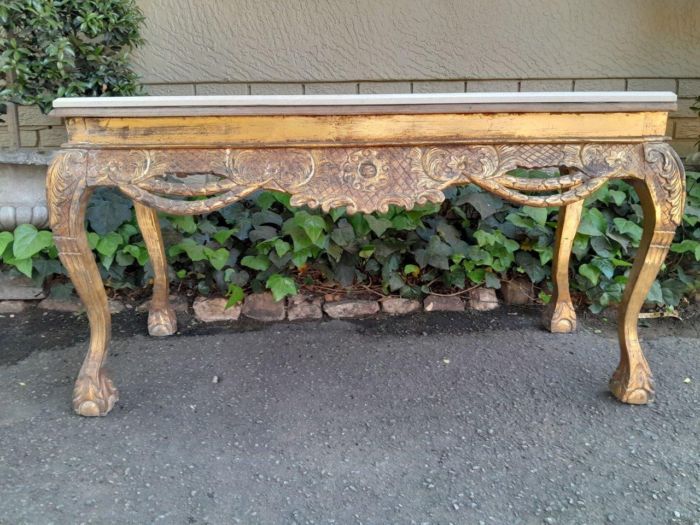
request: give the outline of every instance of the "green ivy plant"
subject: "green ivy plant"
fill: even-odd
[[[161,222],[173,279],[178,286],[197,290],[201,294],[218,293],[227,296],[231,305],[241,301],[246,292],[270,290],[277,300],[296,293],[301,286],[322,284],[347,286],[374,285],[386,293],[418,298],[432,291],[454,291],[477,285],[499,288],[502,280],[524,275],[539,287],[539,299],[546,303],[550,297],[549,283],[557,210],[514,206],[474,186],[450,189],[443,205],[428,204],[409,210],[393,207],[386,213],[348,215],[342,208],[325,213],[290,206],[288,195],[263,191],[253,197],[202,217],[163,216]],[[620,301],[634,255],[641,238],[641,208],[635,192],[623,181],[614,181],[586,200],[580,226],[574,242],[571,286],[595,313]],[[137,227],[130,201],[110,190],[98,190],[87,208],[88,238],[106,283],[114,289],[144,287],[152,278],[147,251]],[[674,309],[686,295],[700,289],[700,172],[687,172],[688,193],[685,214],[670,253],[647,298],[649,303]],[[39,283],[63,274],[50,233],[24,224],[13,232],[0,233],[0,260],[5,267],[29,276]]]
[[[0,5],[0,70],[8,81],[0,91],[0,99],[26,105],[37,105],[46,112],[55,98],[69,96],[130,95],[141,93],[137,77],[130,67],[130,54],[133,48],[142,42],[139,30],[144,18],[134,0],[4,0]]]

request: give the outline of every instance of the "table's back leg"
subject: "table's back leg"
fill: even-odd
[[[84,224],[86,206],[92,190],[86,186],[84,154],[78,150],[59,155],[49,169],[47,180],[47,197],[51,225],[61,261],[66,269],[87,311],[91,331],[89,350],[84,360],[74,387],[73,406],[77,413],[84,416],[104,416],[111,410],[118,397],[117,391],[103,369],[111,332],[111,318],[104,286],[92,252],[89,246]]]
[[[552,268],[553,294],[550,302],[543,315],[543,323],[546,329],[555,333],[566,333],[573,332],[576,327],[576,315],[570,295],[569,280],[569,262],[575,236],[579,225],[584,201],[579,201],[560,208],[554,244],[554,252]]]
[[[165,249],[156,210],[134,201],[137,220],[147,248],[154,275],[153,292],[149,307],[148,328],[150,336],[166,336],[174,334],[177,329],[176,315],[169,302],[169,287]]]
[[[673,241],[676,228],[681,219],[684,199],[684,176],[680,162],[667,144],[649,146],[646,152],[646,159],[650,164],[650,172],[645,178],[631,181],[640,197],[644,217],[643,234],[620,306],[618,328],[621,351],[619,364],[609,384],[611,392],[622,402],[633,404],[645,404],[652,401],[655,393],[652,375],[638,339],[638,316],[642,306]]]

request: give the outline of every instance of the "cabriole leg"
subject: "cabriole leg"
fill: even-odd
[[[584,200],[579,201],[560,208],[554,244],[555,244],[552,268],[553,292],[552,298],[543,315],[543,323],[546,329],[555,333],[566,333],[573,332],[576,327],[576,315],[570,295],[569,278],[569,262],[574,240],[580,221]]]
[[[51,225],[61,261],[66,269],[86,309],[90,326],[90,342],[88,351],[75,384],[73,396],[73,408],[79,414],[85,416],[104,416],[111,410],[118,397],[118,393],[103,368],[111,333],[111,318],[104,286],[92,252],[89,246],[84,224],[86,206],[92,190],[86,187],[85,156],[82,151],[69,151],[58,156],[49,169],[47,180],[47,197]]]
[[[682,217],[685,192],[682,165],[668,145],[664,144],[645,145],[645,157],[651,171],[644,180],[634,180],[633,184],[640,198],[644,217],[643,234],[620,306],[619,317],[620,362],[609,384],[611,392],[622,402],[633,404],[645,404],[652,401],[655,395],[652,374],[641,347],[638,336],[638,315],[672,242],[676,228]]]
[[[147,248],[154,275],[153,292],[149,308],[148,331],[151,336],[166,336],[174,334],[177,329],[176,315],[169,302],[169,288],[165,250],[159,221],[155,210],[139,203],[134,203],[137,220]]]

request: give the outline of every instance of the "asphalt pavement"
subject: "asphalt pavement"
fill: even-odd
[[[86,348],[87,326],[84,316],[34,311],[0,319],[0,524],[149,524],[294,524],[480,524],[692,524],[700,522],[700,328],[696,319],[649,321],[641,336],[656,378],[657,401],[645,408],[620,404],[607,393],[607,382],[617,363],[617,343],[613,323],[587,318],[576,335],[550,334],[539,328],[536,309],[500,309],[494,313],[434,313],[373,320],[203,326],[181,316],[181,334],[162,340],[145,335],[145,315],[129,311],[116,316],[108,366],[122,398],[106,418],[82,418],[71,413],[71,387]]]

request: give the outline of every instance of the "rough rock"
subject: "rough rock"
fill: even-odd
[[[389,297],[381,302],[382,310],[387,313],[393,315],[403,315],[417,311],[421,309],[421,303],[417,300],[398,297]]]
[[[40,301],[37,306],[41,309],[65,312],[79,312],[84,310],[82,302],[76,297],[60,298],[48,297]]]
[[[42,299],[46,296],[43,288],[35,285],[32,280],[24,276],[11,276],[0,273],[0,300],[31,300]]]
[[[291,321],[300,320],[323,319],[323,309],[322,311],[323,298],[300,294],[289,298],[287,306],[287,318]]]
[[[517,278],[512,280],[502,282],[500,292],[506,305],[523,305],[531,303],[534,294],[532,283],[526,279]]]
[[[459,296],[446,296],[430,295],[425,298],[423,303],[425,311],[464,311],[464,304],[462,300]]]
[[[240,304],[225,308],[227,301],[225,298],[215,298],[197,297],[194,302],[193,307],[196,319],[202,322],[208,322],[231,321],[237,320],[240,316],[241,312],[241,308]]]
[[[471,309],[479,311],[489,311],[495,309],[499,306],[495,290],[489,288],[482,287],[471,290],[469,293],[468,304]]]
[[[0,301],[0,314],[11,314],[20,313],[28,307],[28,303],[24,301],[10,300],[6,300],[4,301]]]
[[[285,300],[276,302],[270,292],[258,293],[247,296],[242,307],[242,313],[247,317],[261,321],[277,321],[285,319]]]
[[[109,309],[111,314],[117,314],[122,312],[126,309],[124,304],[120,301],[111,299],[108,302]]]
[[[333,318],[356,318],[372,316],[379,312],[380,309],[378,301],[366,300],[359,300],[348,299],[340,301],[326,302],[323,307],[326,314]]]

